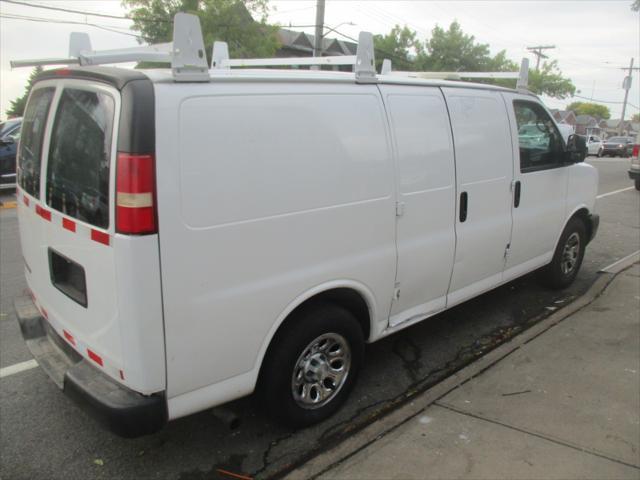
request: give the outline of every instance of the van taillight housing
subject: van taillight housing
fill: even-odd
[[[154,156],[149,154],[119,153],[117,159],[116,182],[116,232],[126,234],[150,234],[157,233],[157,227],[155,179]]]
[[[640,155],[640,144],[635,144],[633,147],[632,153],[632,157],[639,157]]]

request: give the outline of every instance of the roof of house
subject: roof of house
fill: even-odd
[[[589,115],[577,115],[576,118],[576,124],[581,125],[593,125],[597,124],[597,121],[593,116]]]
[[[314,35],[282,28],[278,32],[278,36],[283,48],[293,49],[301,52],[312,53],[315,39]],[[332,38],[323,37],[322,42],[322,50],[325,55],[355,55],[357,51],[357,43],[345,41]]]

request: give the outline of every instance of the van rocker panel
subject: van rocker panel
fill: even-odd
[[[168,419],[166,399],[163,392],[147,396],[142,395],[119,384],[97,369],[70,347],[53,329],[41,315],[31,299],[25,296],[16,299],[15,308],[22,334],[30,351],[40,366],[63,391],[93,417],[114,433],[125,438],[132,438],[157,432],[165,425]]]

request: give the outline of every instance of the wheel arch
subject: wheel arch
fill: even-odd
[[[331,282],[317,286],[300,295],[289,304],[278,317],[265,339],[259,353],[255,368],[257,382],[270,347],[275,344],[278,335],[285,331],[289,323],[295,320],[297,314],[307,308],[313,308],[314,305],[322,303],[332,303],[343,307],[353,314],[362,329],[365,340],[369,339],[372,329],[372,323],[376,317],[375,296],[364,284],[350,280]]]
[[[580,205],[576,206],[566,218],[562,226],[562,229],[558,232],[555,244],[557,248],[557,246],[561,236],[565,229],[567,225],[573,218],[578,218],[583,222],[589,239],[592,233],[591,231],[592,225],[589,219],[591,212],[585,204]]]

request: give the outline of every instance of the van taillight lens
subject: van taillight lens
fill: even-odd
[[[151,155],[119,153],[117,158],[116,183],[116,229],[118,233],[131,234],[146,234],[157,233],[155,202],[155,178],[154,157]]]
[[[640,155],[640,144],[635,144],[632,151],[632,157],[639,157]]]

